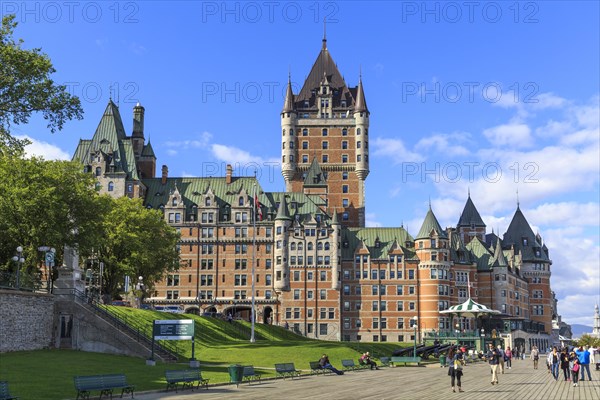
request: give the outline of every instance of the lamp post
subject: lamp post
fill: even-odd
[[[482,327],[480,331],[481,341],[481,348],[482,352],[484,350],[485,340],[485,329]]]
[[[139,292],[138,303],[138,308],[141,308],[142,304],[143,296],[144,289],[143,278],[144,277],[140,276],[138,278],[138,283],[136,284],[136,288]]]
[[[16,283],[16,289],[19,290],[20,288],[20,271],[21,267],[25,260],[23,257],[23,247],[19,245],[16,249],[17,253],[12,259],[17,263],[16,278],[15,285]]]
[[[456,340],[456,344],[458,347],[459,341],[458,337],[460,330],[460,324],[457,322],[455,325]]]
[[[413,357],[417,357],[416,351],[417,341],[417,329],[418,317],[416,316],[415,315],[412,319],[414,331],[414,338],[413,353]]]

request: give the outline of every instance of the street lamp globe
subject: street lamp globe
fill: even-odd
[[[16,250],[17,250],[18,253],[22,253],[23,249],[23,248],[22,246],[18,246]]]

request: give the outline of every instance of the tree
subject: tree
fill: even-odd
[[[585,346],[597,348],[600,347],[600,338],[594,337],[588,334],[583,334],[576,342],[577,347],[578,346]]]
[[[42,256],[36,248],[43,245],[54,247],[57,251],[57,260],[62,260],[63,245],[77,246],[85,252],[100,239],[103,207],[94,188],[94,180],[91,174],[84,173],[80,163],[64,161],[47,161],[36,157],[28,159],[19,156],[5,155],[0,158],[0,244],[0,263],[12,269],[10,260],[15,254],[16,246],[24,247],[25,270],[31,273],[36,271]]]
[[[103,237],[98,247],[99,251],[99,259],[104,262],[103,291],[113,298],[119,293],[119,287],[123,284],[125,276],[131,276],[132,284],[136,283],[139,276],[143,277],[146,288],[151,288],[154,282],[164,277],[165,272],[172,271],[179,266],[179,254],[177,247],[179,236],[178,232],[166,223],[161,211],[144,208],[141,200],[124,197],[114,199],[104,196],[102,201],[110,203],[109,212],[104,216],[102,229]]]
[[[48,121],[48,127],[52,133],[62,129],[65,122],[74,118],[81,119],[83,114],[79,99],[66,91],[66,86],[55,84],[51,77],[55,70],[49,57],[38,48],[30,50],[21,48],[23,41],[13,39],[13,32],[17,25],[14,15],[7,15],[2,18],[2,24],[0,28],[0,156],[4,154],[20,154],[29,141],[16,139],[10,132],[11,124],[26,124],[33,113],[42,113],[44,119]]]

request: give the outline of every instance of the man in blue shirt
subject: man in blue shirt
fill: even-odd
[[[499,353],[492,343],[490,343],[487,354],[486,353],[486,358],[491,368],[492,376],[491,385],[498,384],[498,373],[499,357]]]
[[[579,360],[580,367],[580,381],[585,381],[585,372],[587,370],[588,380],[592,381],[589,365],[590,367],[590,353],[588,350],[587,346],[583,347],[579,347],[577,351],[576,349],[576,354]]]

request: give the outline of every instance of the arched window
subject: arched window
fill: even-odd
[[[102,185],[98,182],[96,182],[95,187],[96,191],[100,191],[102,187]]]
[[[329,242],[325,242],[324,246],[324,250],[328,251],[329,249],[330,251],[330,244]]]
[[[307,245],[307,251],[313,250],[313,243],[309,242]]]
[[[178,201],[176,197],[175,196],[172,200],[172,206],[177,206],[178,202]]]
[[[302,251],[303,249],[303,245],[302,243],[298,243],[297,247],[298,251]]]
[[[323,250],[323,245],[320,241],[318,244],[317,242],[317,250],[319,251]]]
[[[296,250],[296,244],[292,242],[291,244],[290,242],[290,250]]]
[[[361,129],[359,128],[358,127],[356,131],[357,133],[355,134],[360,135],[361,135]]]
[[[238,200],[238,204],[239,206],[243,206],[244,204],[244,197],[242,196],[240,196]]]
[[[110,181],[108,184],[108,191],[110,192],[114,191],[114,185],[113,181]]]
[[[286,132],[284,128],[282,131],[282,136],[285,136]]]
[[[101,167],[96,167],[95,172],[95,174],[98,178],[98,176],[101,176]]]
[[[211,206],[211,198],[207,196],[205,199],[205,206],[207,206],[207,207]]]

